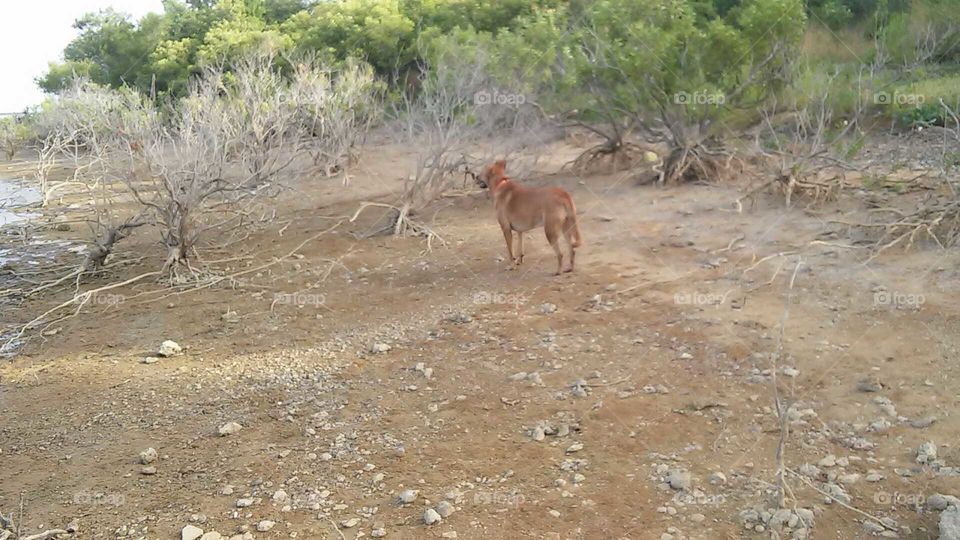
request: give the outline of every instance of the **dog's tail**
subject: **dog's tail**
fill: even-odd
[[[571,242],[571,246],[574,248],[580,247],[582,243],[576,212],[576,208],[572,199],[569,195],[565,197],[566,217],[564,218],[563,227],[564,233]]]

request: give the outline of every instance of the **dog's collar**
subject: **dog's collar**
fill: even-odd
[[[493,185],[493,191],[495,191],[499,188],[505,183],[510,181],[509,177],[505,176],[501,176]]]

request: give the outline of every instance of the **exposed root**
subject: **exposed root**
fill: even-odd
[[[870,214],[885,216],[874,222],[851,222],[832,220],[832,223],[842,224],[852,228],[865,231],[877,238],[871,247],[871,255],[866,262],[870,262],[889,249],[900,246],[909,251],[918,241],[929,240],[941,248],[956,247],[960,242],[960,199],[951,198],[922,203],[919,208],[912,212],[906,212],[893,208],[884,208],[872,209]]]
[[[593,166],[600,163],[606,159],[609,159],[611,173],[622,168],[629,168],[636,162],[642,160],[644,154],[648,149],[636,144],[614,139],[605,141],[586,150],[576,158],[564,164],[562,170],[569,166],[576,174],[582,174],[588,171]]]
[[[427,250],[432,251],[433,240],[439,241],[442,245],[446,245],[446,241],[429,226],[422,222],[411,219],[412,211],[410,204],[399,207],[385,203],[363,202],[349,221],[354,222],[367,207],[378,207],[392,210],[386,214],[387,218],[378,220],[370,230],[359,234],[354,234],[355,238],[362,239],[384,235],[425,237],[427,241]]]
[[[812,175],[804,175],[792,173],[780,174],[752,188],[733,203],[738,213],[743,211],[743,203],[748,200],[755,202],[757,195],[771,187],[779,189],[783,195],[786,206],[790,207],[795,199],[805,200],[814,205],[836,200],[846,184],[845,175],[841,172],[833,176],[820,180],[811,178]]]
[[[725,180],[727,174],[731,169],[732,162],[737,159],[733,153],[722,149],[712,149],[705,143],[699,143],[695,145],[675,148],[653,169],[659,174],[645,179],[639,179],[638,183],[654,183],[662,185],[697,182],[713,183]]]

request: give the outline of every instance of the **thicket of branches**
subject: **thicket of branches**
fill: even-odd
[[[90,195],[96,209],[95,242],[82,268],[92,271],[103,264],[115,244],[132,229],[146,225],[156,228],[166,253],[162,270],[173,277],[182,270],[195,271],[191,263],[201,238],[211,229],[230,230],[251,220],[250,210],[261,198],[278,190],[281,177],[285,182],[315,170],[327,174],[343,172],[359,150],[359,145],[377,114],[380,88],[369,67],[351,62],[337,71],[309,58],[296,62],[291,74],[283,71],[273,55],[251,55],[227,66],[209,67],[195,80],[184,98],[168,103],[159,103],[132,89],[113,90],[84,80],[76,81],[32,120],[37,134],[37,174],[45,204],[66,187],[79,188]],[[55,166],[71,170],[70,178],[52,180]]]

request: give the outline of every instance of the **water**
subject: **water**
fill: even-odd
[[[38,216],[38,214],[25,211],[25,208],[42,202],[42,195],[39,189],[28,185],[20,180],[0,179],[0,227],[24,221]]]

